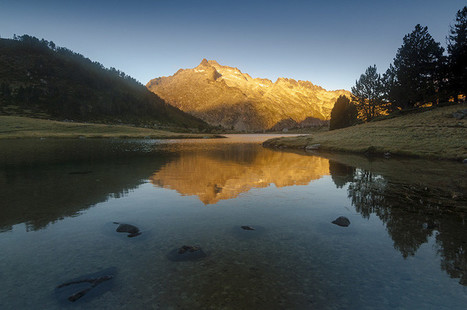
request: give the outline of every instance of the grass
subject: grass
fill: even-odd
[[[268,147],[281,148],[303,148],[315,144],[320,144],[319,149],[331,151],[337,151],[357,153],[363,153],[368,152],[378,154],[389,152],[393,155],[400,155],[429,158],[461,160],[467,157],[467,119],[458,120],[451,115],[458,110],[467,109],[467,103],[451,106],[443,107],[419,113],[415,113],[389,119],[354,126],[337,130],[317,133],[310,135],[288,138],[279,138],[266,141],[264,145]]]
[[[175,133],[167,131],[121,125],[92,124],[90,123],[64,122],[25,117],[15,116],[0,116],[0,139],[33,138],[150,138],[155,139],[192,138],[215,137],[217,136],[206,134],[195,134]]]

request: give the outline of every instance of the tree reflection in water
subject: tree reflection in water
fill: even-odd
[[[385,225],[388,233],[394,242],[394,248],[398,250],[404,258],[415,255],[420,246],[425,243],[434,235],[438,254],[441,259],[441,269],[446,271],[453,278],[460,278],[459,283],[467,286],[467,233],[465,219],[465,212],[458,209],[465,206],[465,201],[455,193],[437,188],[426,187],[422,184],[407,184],[391,181],[391,179],[367,170],[357,169],[335,161],[330,160],[330,171],[335,185],[339,188],[348,184],[348,195],[357,212],[365,218],[369,218],[374,213]]]

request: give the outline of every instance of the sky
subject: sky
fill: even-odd
[[[450,27],[454,22],[456,12],[467,5],[466,0],[406,0],[300,1],[296,0],[280,1],[231,0],[203,1],[154,0],[150,1],[92,0],[71,1],[67,0],[0,0],[0,37],[5,38],[26,34],[53,42],[58,46],[68,48],[108,67],[115,67],[145,84],[152,78],[173,75],[179,68],[195,68],[203,58],[217,60],[220,64],[236,67],[254,77],[268,78],[274,81],[279,77],[310,81],[329,90],[350,89],[367,67],[376,64],[379,72],[384,73],[392,61],[405,35],[411,32],[417,23],[428,27],[429,34],[444,47]]]

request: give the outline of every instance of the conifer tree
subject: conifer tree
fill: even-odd
[[[351,88],[352,94],[352,98],[359,113],[360,118],[367,121],[371,120],[380,114],[383,104],[383,93],[384,93],[381,75],[377,71],[376,65],[367,68],[364,74],[361,75],[355,86]]]
[[[463,9],[458,11],[456,15],[456,23],[451,27],[449,36],[448,37],[448,53],[449,71],[448,80],[450,93],[457,102],[457,99],[459,94],[467,95],[467,5]]]
[[[402,45],[398,50],[393,63],[386,73],[385,78],[386,82],[390,81],[387,91],[389,100],[394,108],[401,108],[403,109],[416,107],[423,104],[428,103],[436,104],[439,97],[439,92],[443,78],[443,68],[445,61],[443,54],[444,50],[432,37],[428,32],[428,28],[418,24],[412,32],[404,36]]]

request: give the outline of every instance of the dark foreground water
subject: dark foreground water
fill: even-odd
[[[264,136],[244,136],[218,140],[176,141],[62,140],[0,141],[0,309],[357,309],[465,309],[467,304],[467,228],[466,221],[467,165],[432,161],[388,159],[324,154],[316,155],[263,149],[259,143]],[[184,245],[200,247],[206,256],[196,260],[172,261],[168,253]],[[132,238],[116,231],[117,225],[112,222],[128,223],[138,227],[143,234]],[[346,216],[352,222],[347,228],[330,223],[339,216]],[[250,226],[256,230],[243,230],[240,226]]]

